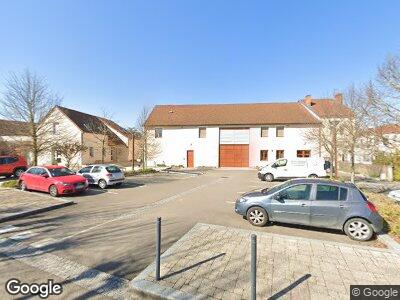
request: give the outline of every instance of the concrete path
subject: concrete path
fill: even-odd
[[[391,250],[287,236],[206,224],[198,224],[162,255],[161,272],[162,280],[158,282],[154,281],[155,265],[151,265],[131,281],[131,286],[146,293],[171,299],[207,298],[212,299],[249,299],[250,257],[250,235],[255,232],[258,237],[257,280],[257,299],[273,298],[310,299],[349,299],[350,284],[400,284],[400,254]]]

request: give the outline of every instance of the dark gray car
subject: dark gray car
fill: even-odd
[[[259,226],[263,226],[269,221],[297,224],[319,227],[343,230],[349,237],[355,240],[364,241],[371,239],[374,233],[380,232],[383,227],[383,220],[372,203],[368,201],[365,195],[353,184],[317,179],[296,179],[287,181],[270,189],[254,192],[250,192],[243,195],[236,201],[235,208],[236,213],[245,216],[252,225]]]

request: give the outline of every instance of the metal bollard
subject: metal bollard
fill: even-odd
[[[254,234],[252,234],[251,237],[251,284],[251,294],[250,292],[251,298],[249,299],[253,300],[256,300],[256,281],[257,265],[256,267],[257,259],[257,236]]]
[[[160,279],[160,265],[161,247],[161,219],[159,216],[156,221],[156,276],[156,281],[159,281]]]

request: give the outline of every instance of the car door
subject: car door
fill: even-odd
[[[92,179],[94,184],[97,184],[98,182],[101,178],[101,172],[103,167],[101,166],[94,166],[91,171],[90,175]]]
[[[92,177],[91,173],[90,173],[93,167],[92,166],[89,166],[85,167],[79,170],[78,173],[87,179],[89,184],[93,184],[94,182],[93,178]]]
[[[332,184],[317,184],[315,196],[311,202],[311,225],[316,227],[337,228],[341,228],[342,224],[342,219],[348,208],[346,204],[348,189]]]
[[[310,223],[310,196],[312,188],[312,184],[294,184],[278,192],[272,196],[271,202],[271,209],[272,217],[273,221],[298,224],[309,225]]]
[[[289,177],[288,175],[288,173],[289,175],[287,166],[288,162],[287,159],[280,159],[276,161],[273,166],[275,168],[275,172],[274,177],[277,178],[285,178]]]
[[[36,189],[40,191],[48,191],[50,184],[50,179],[48,171],[44,168],[37,168],[37,174],[35,179],[36,185]]]
[[[39,172],[38,168],[37,167],[33,167],[29,169],[28,169],[23,176],[23,180],[25,184],[28,189],[36,190],[37,188],[37,175]]]

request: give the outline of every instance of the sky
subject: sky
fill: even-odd
[[[351,84],[361,84],[375,77],[377,68],[389,53],[400,53],[400,1],[281,1],[231,0],[99,1],[60,1],[0,1],[0,92],[9,72],[21,72],[27,69],[45,77],[50,87],[63,97],[63,106],[98,115],[105,109],[123,126],[134,126],[138,112],[145,106],[150,107],[157,104],[186,104],[296,101],[308,94],[318,97],[326,97],[337,91],[341,91]]]

